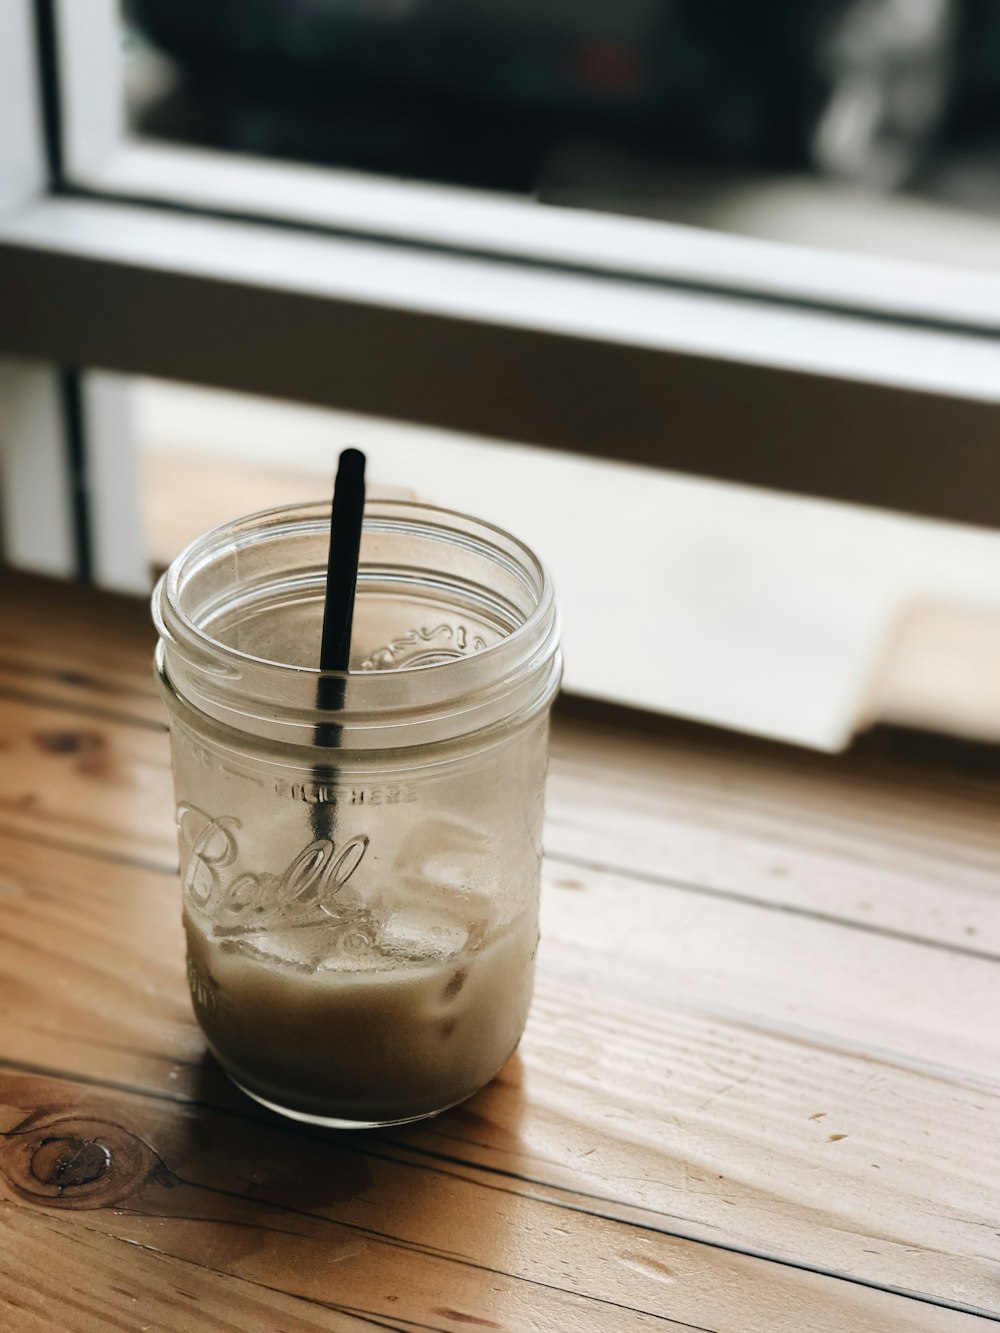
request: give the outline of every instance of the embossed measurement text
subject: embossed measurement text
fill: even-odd
[[[274,783],[275,795],[312,805],[341,803],[367,806],[411,803],[419,800],[415,785],[385,785],[353,788],[325,782],[291,782],[280,779]]]

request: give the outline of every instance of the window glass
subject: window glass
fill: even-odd
[[[140,137],[387,176],[483,189],[541,203],[672,221],[741,234],[967,266],[1000,268],[994,216],[1000,206],[1000,9],[992,0],[774,0],[759,6],[740,0],[261,0],[208,4],[201,0],[129,0],[124,9],[127,124]]]

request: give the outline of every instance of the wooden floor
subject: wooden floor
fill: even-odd
[[[637,725],[567,708],[556,723],[548,801],[542,942],[536,998],[523,1046],[495,1082],[466,1105],[424,1125],[360,1136],[320,1134],[278,1122],[236,1093],[206,1054],[186,994],[166,732],[148,664],[153,640],[142,605],[7,575],[0,624],[0,1326],[7,1330],[452,1330],[726,1330],[801,1333],[984,1329],[1000,1320],[1000,768],[995,752],[880,732],[839,761],[669,723]]]

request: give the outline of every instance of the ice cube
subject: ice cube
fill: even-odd
[[[362,907],[343,913],[340,917],[316,924],[278,928],[246,936],[240,942],[241,949],[266,962],[278,962],[310,973],[329,965],[336,966],[346,960],[361,961],[365,955],[375,959],[374,946],[379,934],[380,920],[373,912]]]
[[[478,885],[488,883],[492,858],[492,843],[487,835],[475,826],[451,817],[438,816],[422,820],[402,842],[396,855],[395,868],[397,874],[420,877],[454,893],[468,892]]]
[[[287,932],[275,931],[251,933],[224,942],[224,947],[232,949],[261,963],[273,965],[279,964],[306,972],[314,971],[325,944],[318,938],[310,939],[305,931]]]
[[[354,971],[380,967],[384,964],[377,945],[381,930],[381,919],[368,912],[352,921],[343,923],[333,931],[329,950],[318,966],[318,971]]]
[[[416,898],[412,901],[396,904],[382,927],[377,945],[383,954],[394,959],[416,962],[442,961],[457,955],[468,945],[470,932],[469,923],[457,914],[446,910],[434,902],[426,903]]]

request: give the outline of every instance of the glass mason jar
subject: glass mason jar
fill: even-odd
[[[211,1049],[234,1081],[259,1102],[294,1118],[340,1127],[392,1124],[428,1116],[466,1099],[495,1075],[519,1043],[533,986],[548,715],[561,675],[558,619],[550,579],[537,558],[515,538],[479,520],[423,505],[386,501],[365,507],[350,672],[318,671],[329,532],[328,506],[289,506],[242,518],[202,536],[177,557],[154,591],[153,611],[160,638],[155,663],[170,717],[189,980],[194,1010]]]

